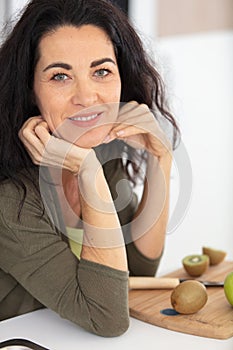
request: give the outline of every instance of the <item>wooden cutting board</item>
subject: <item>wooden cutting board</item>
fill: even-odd
[[[129,308],[131,316],[145,322],[171,330],[209,338],[222,339],[226,339],[233,336],[233,308],[228,302],[225,296],[223,287],[207,287],[208,296],[208,300],[205,306],[197,313],[190,315],[183,315],[175,313],[175,315],[169,315],[169,313],[173,311],[170,301],[170,297],[172,290],[129,290]],[[218,265],[209,267],[207,272],[201,276],[201,280],[218,281],[223,281],[227,274],[233,270],[233,262],[225,261]],[[167,277],[190,278],[182,268],[165,276]]]

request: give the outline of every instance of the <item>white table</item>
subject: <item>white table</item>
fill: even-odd
[[[130,319],[131,322],[128,330],[124,335],[114,338],[105,338],[94,335],[87,332],[68,321],[62,319],[52,311],[45,309],[0,322],[0,342],[12,338],[25,338],[52,350],[74,350],[78,349],[87,350],[126,350],[124,349],[143,350],[151,349],[160,350],[210,350],[233,350],[233,338],[225,340],[218,340],[194,336],[171,331],[142,322],[133,318]]]

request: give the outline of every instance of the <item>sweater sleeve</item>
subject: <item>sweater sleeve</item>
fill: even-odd
[[[125,332],[129,324],[128,301],[128,273],[86,260],[78,260],[58,233],[45,212],[42,214],[40,199],[34,192],[29,190],[21,212],[20,221],[18,220],[19,196],[17,191],[12,185],[1,191],[0,210],[0,268],[7,274],[11,276],[32,296],[42,304],[58,313],[61,317],[65,318],[96,334],[104,336],[116,336]]]

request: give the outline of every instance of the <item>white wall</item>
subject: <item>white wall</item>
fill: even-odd
[[[5,5],[5,1],[0,1],[0,27],[1,29],[4,23],[6,11]]]
[[[132,21],[139,30],[141,36],[146,38],[145,44],[154,50],[154,56],[158,62],[169,92],[173,111],[178,119],[182,132],[183,145],[188,157],[184,164],[178,160],[178,170],[175,165],[172,170],[171,189],[171,219],[174,219],[173,215],[177,207],[180,192],[186,199],[186,209],[182,208],[177,217],[169,223],[164,255],[158,274],[170,271],[176,267],[181,267],[181,259],[186,255],[194,253],[201,253],[202,245],[207,245],[228,251],[228,259],[233,259],[233,158],[232,154],[233,146],[233,95],[233,31],[208,32],[183,36],[174,36],[156,39],[155,35],[156,31],[150,32],[156,24],[156,4],[152,5],[150,0],[144,0],[143,4],[138,0],[131,0],[130,14]],[[179,148],[175,155],[175,160],[178,159]]]
[[[29,0],[0,0],[0,32],[5,23],[9,18],[14,20],[15,19],[15,15],[25,6],[28,1]],[[0,38],[1,41],[3,39],[1,38]]]
[[[174,232],[167,236],[167,242],[164,259],[162,263],[161,270],[170,268],[186,254],[200,252],[203,245],[207,245],[227,250],[229,259],[233,259],[233,234],[233,159],[232,155],[233,145],[233,101],[232,97],[233,85],[232,73],[233,67],[233,32],[222,32],[212,32],[196,35],[180,36],[161,39],[157,42],[157,53],[163,66],[163,72],[170,90],[174,110],[179,119],[184,143],[188,152],[191,163],[193,175],[193,186],[191,202],[185,217],[183,221]]]
[[[15,13],[19,10],[23,8],[24,6],[29,0],[7,0],[7,5],[9,8],[9,13]]]
[[[131,19],[134,25],[137,29],[139,33],[141,32],[144,36],[149,38],[149,40],[152,40],[156,38],[156,16],[152,15],[157,12],[157,0],[143,0],[143,4],[142,5],[142,0],[129,0],[129,16]]]

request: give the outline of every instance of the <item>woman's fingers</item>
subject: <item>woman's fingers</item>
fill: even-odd
[[[116,121],[122,122],[126,120],[130,122],[135,118],[136,118],[140,117],[142,122],[147,120],[148,118],[151,120],[155,119],[153,114],[150,110],[148,106],[145,104],[138,104],[137,102],[133,101],[126,104],[121,107],[119,111],[118,120]]]
[[[48,143],[51,137],[47,123],[43,121],[43,122],[40,123],[36,125],[35,130],[34,130],[37,137],[40,139],[44,146]]]
[[[34,164],[39,165],[57,167],[61,167],[71,171],[72,173],[77,174],[79,171],[80,166],[85,158],[90,153],[91,149],[83,149],[71,143],[53,136],[50,132],[48,125],[41,117],[32,117],[27,120],[24,124],[19,132],[19,137],[23,143]]]
[[[126,116],[124,115],[133,116],[135,111],[138,107],[139,105],[138,103],[134,101],[130,101],[130,102],[124,104],[120,106],[118,118],[119,120],[122,117]]]
[[[42,117],[38,116],[39,117],[34,117],[30,118],[26,121],[22,127],[19,132],[19,137],[20,139],[23,143],[33,161],[37,165],[41,163],[42,157],[44,150],[44,142],[48,141],[48,137],[50,136],[47,130],[48,130],[47,123],[43,121]],[[39,133],[41,133],[41,129],[46,132],[47,136],[46,141],[43,139],[41,140],[36,131],[37,127],[39,129]]]
[[[35,130],[36,126],[40,124],[42,121],[42,117],[33,117],[31,118],[30,118],[24,123],[19,132],[19,136],[22,141],[24,141],[25,138],[27,140],[30,135],[35,135]]]
[[[156,156],[161,156],[171,150],[171,146],[169,141],[167,137],[159,125],[153,114],[150,110],[147,105],[143,104],[139,105],[137,102],[132,101],[124,105],[120,110],[119,116],[114,126],[107,137],[105,143],[110,142],[116,138],[124,140],[128,144],[136,148],[143,148],[152,153]]]
[[[35,116],[37,117],[32,117],[26,120],[19,132],[20,134],[26,130],[27,131],[31,131],[35,129],[36,125],[37,125],[43,121],[41,120],[43,120],[41,116]]]
[[[128,125],[130,126],[122,125],[112,131],[110,135],[113,136],[115,135],[118,138],[126,138],[135,135],[147,133],[148,132],[136,126]]]

